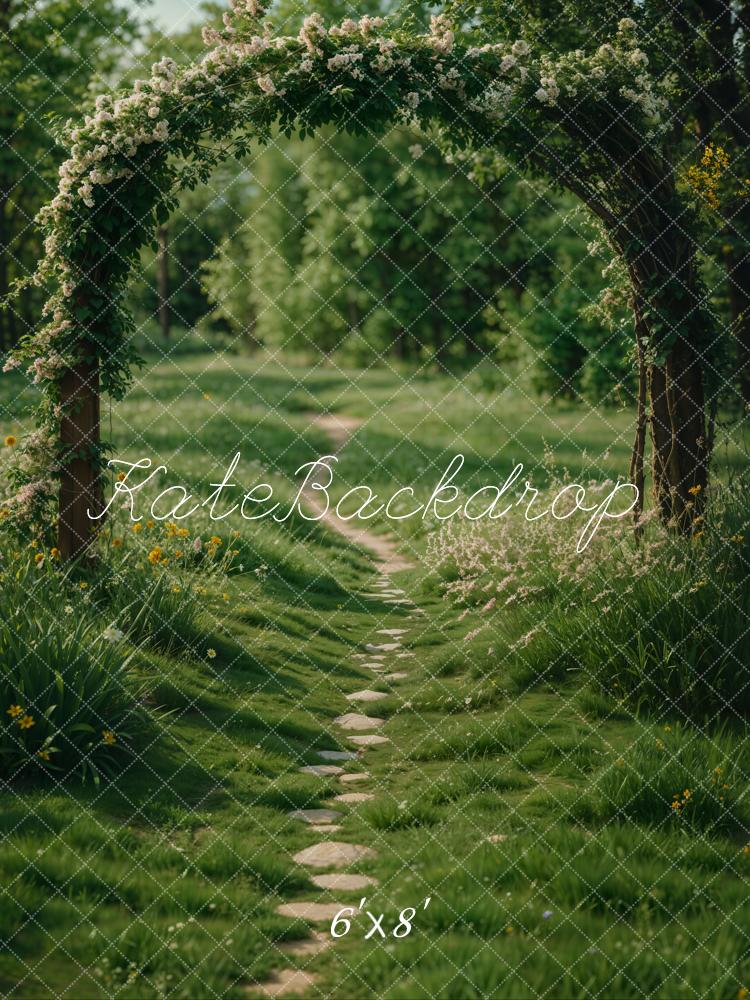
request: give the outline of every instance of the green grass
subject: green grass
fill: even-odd
[[[128,626],[123,648],[159,728],[101,785],[19,778],[4,786],[0,831],[0,991],[13,997],[246,997],[272,970],[300,965],[320,976],[310,995],[349,998],[601,997],[732,998],[750,981],[750,818],[747,735],[743,719],[692,723],[664,710],[637,713],[611,686],[590,688],[586,672],[558,665],[545,646],[510,652],[511,642],[553,609],[561,629],[576,627],[551,602],[497,614],[489,631],[467,639],[476,619],[460,617],[418,566],[397,579],[427,613],[424,617],[358,596],[374,582],[369,559],[322,526],[295,521],[226,524],[241,529],[236,566],[228,573],[199,572],[180,646],[159,639],[160,628],[189,598],[161,585],[148,620],[124,613],[156,577],[144,564],[80,612],[107,625],[113,608]],[[149,372],[113,416],[116,455],[159,457],[177,481],[203,489],[242,448],[241,480],[249,485],[262,475],[289,498],[292,472],[328,444],[309,424],[307,410],[329,408],[366,419],[340,460],[341,487],[364,481],[377,490],[412,481],[423,498],[453,452],[468,454],[467,482],[493,482],[520,460],[542,477],[541,440],[578,475],[615,475],[627,467],[631,414],[546,406],[505,391],[494,398],[441,377],[374,370],[366,373],[178,353]],[[315,750],[347,747],[333,719],[351,707],[342,694],[366,687],[389,689],[351,655],[383,627],[404,627],[413,657],[396,661],[410,676],[366,711],[386,718],[390,743],[365,755],[371,780],[345,789],[373,791],[374,801],[345,807],[341,839],[373,846],[378,856],[354,867],[380,880],[366,892],[366,909],[383,917],[390,938],[363,940],[370,920],[359,915],[350,934],[313,959],[294,959],[275,946],[308,934],[307,926],[274,913],[279,902],[312,898],[357,904],[364,894],[316,890],[291,855],[321,838],[286,815],[292,809],[325,807],[344,786],[297,770],[318,760]],[[430,524],[406,521],[398,528],[407,550],[420,557]],[[3,426],[22,429],[21,405],[10,379]],[[417,908],[409,938],[390,936],[402,908]],[[40,577],[27,591],[29,614],[46,600]],[[170,565],[167,581],[183,577]]]

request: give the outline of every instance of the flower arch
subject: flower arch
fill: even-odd
[[[149,80],[137,80],[131,91],[101,95],[83,123],[65,127],[70,156],[60,167],[59,191],[38,218],[45,233],[45,253],[33,281],[51,287],[41,328],[22,341],[4,367],[24,366],[44,391],[39,430],[27,439],[16,475],[19,489],[10,506],[12,518],[36,516],[58,498],[58,546],[65,557],[80,554],[91,538],[87,509],[97,507],[102,494],[99,392],[120,398],[127,389],[134,358],[130,344],[132,321],[124,300],[128,277],[138,252],[173,208],[177,191],[204,182],[219,159],[244,153],[252,141],[267,142],[275,129],[304,136],[331,122],[347,130],[382,130],[399,120],[438,130],[443,145],[479,156],[501,152],[522,167],[543,174],[577,194],[600,221],[612,246],[625,262],[632,281],[642,361],[648,348],[657,495],[665,516],[681,516],[691,488],[706,484],[705,450],[694,442],[703,437],[703,398],[698,356],[708,330],[686,217],[663,146],[670,130],[667,88],[649,76],[646,56],[638,47],[633,22],[624,18],[615,39],[588,54],[580,50],[552,58],[521,40],[476,46],[458,36],[445,16],[435,16],[424,34],[393,27],[381,18],[365,17],[328,27],[317,13],[307,17],[297,37],[275,36],[258,0],[233,0],[222,30],[204,29],[208,51],[199,62],[181,68],[168,58],[154,64]],[[646,381],[645,367],[634,462],[642,468]],[[688,427],[683,443],[675,447],[675,424]]]

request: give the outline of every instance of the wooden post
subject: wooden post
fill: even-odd
[[[77,453],[62,466],[60,478],[58,534],[58,548],[63,559],[74,558],[82,554],[93,539],[94,530],[102,522],[90,520],[88,513],[99,514],[103,506],[103,485],[96,453],[100,440],[99,361],[95,358],[90,361],[83,361],[66,372],[60,384],[60,401],[62,408],[60,431],[61,443],[65,451]]]
[[[167,225],[161,225],[158,230],[157,236],[159,247],[157,262],[158,308],[159,322],[163,338],[168,341],[170,335],[171,321],[170,309],[168,302],[170,292],[169,287],[169,233]]]

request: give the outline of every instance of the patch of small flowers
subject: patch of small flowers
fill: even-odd
[[[644,708],[662,708],[666,697],[684,712],[703,715],[731,703],[739,709],[750,704],[750,650],[745,639],[749,626],[750,577],[746,542],[749,514],[745,481],[738,480],[730,486],[715,486],[696,520],[694,533],[686,539],[661,523],[652,510],[640,518],[636,537],[631,519],[610,524],[583,552],[576,552],[576,526],[566,520],[543,518],[527,523],[521,510],[491,522],[451,520],[429,537],[426,562],[436,586],[456,608],[456,620],[469,624],[464,640],[498,645],[504,663],[515,661],[564,674],[567,668],[582,670],[594,686]],[[592,483],[587,488],[595,493],[609,485]],[[556,483],[570,482],[567,472]]]

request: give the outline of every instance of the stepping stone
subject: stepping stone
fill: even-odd
[[[333,824],[321,824],[319,825],[312,825],[311,828],[314,832],[324,834],[328,833],[328,834],[336,832],[342,829],[341,825]]]
[[[494,834],[485,838],[487,842],[495,844],[504,842],[508,839],[508,835],[504,834]]]
[[[381,700],[388,697],[387,693],[378,692],[366,689],[355,692],[346,696],[346,700],[351,701],[373,702]]]
[[[285,941],[277,944],[276,948],[286,954],[296,957],[310,956],[315,955],[325,950],[333,944],[333,939],[328,935],[319,931],[313,931],[311,938],[294,941]]]
[[[382,653],[395,651],[400,648],[401,644],[397,642],[393,643],[373,644],[365,644],[365,650],[371,653]]]
[[[371,885],[378,885],[379,881],[375,878],[371,876],[342,873],[333,873],[313,876],[311,880],[314,885],[320,888],[327,889],[350,890],[350,891],[359,890]]]
[[[325,750],[323,751],[317,751],[318,756],[326,760],[351,760],[356,759],[357,755],[356,752],[346,751]]]
[[[288,814],[290,818],[312,824],[319,823],[327,823],[341,818],[342,814],[330,809],[321,808],[319,809],[305,809],[290,811]]]
[[[394,637],[399,637],[406,634],[408,630],[404,629],[379,629],[376,634],[389,636]]]
[[[374,799],[374,795],[370,793],[361,793],[354,792],[350,793],[346,793],[335,796],[334,801],[345,803],[347,804],[352,803],[357,803]]]
[[[342,728],[346,730],[359,730],[359,731],[376,728],[384,725],[385,720],[380,718],[367,716],[362,714],[354,713],[347,713],[336,718],[334,722]]]
[[[376,852],[371,848],[346,842],[324,841],[304,849],[293,856],[293,860],[295,863],[317,868],[344,867],[366,858],[375,858]]]
[[[283,916],[318,922],[330,922],[343,906],[339,903],[324,903],[300,901],[278,905],[275,912]]]
[[[286,969],[270,973],[270,978],[263,983],[257,984],[258,991],[263,995],[269,997],[279,997],[305,993],[321,978],[316,974],[297,969]]]
[[[364,735],[349,737],[349,741],[360,746],[371,746],[389,742],[391,741],[386,737],[375,734]]]
[[[335,776],[343,773],[345,771],[342,767],[335,765],[308,765],[299,769],[300,773],[312,774],[319,776]]]
[[[353,783],[371,779],[369,772],[353,772],[341,775],[339,779],[340,781],[348,784]]]
[[[388,674],[384,675],[384,680],[391,681],[396,681],[404,679],[408,677],[408,674],[404,672],[393,672]]]
[[[396,658],[403,658],[414,657],[416,654],[412,651],[404,651],[396,654]]]

